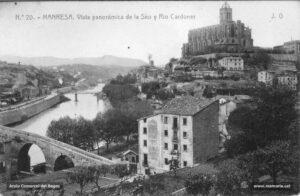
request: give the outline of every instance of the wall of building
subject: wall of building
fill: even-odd
[[[8,109],[10,110],[0,112],[0,125],[6,125],[23,121],[41,112],[46,110],[51,107],[57,104],[61,101],[60,96],[61,95],[56,94],[52,94],[44,99],[34,102],[30,104],[24,105],[21,107],[17,107],[13,109]]]
[[[294,90],[296,90],[297,85],[298,81],[297,80],[297,76],[295,75],[287,75],[283,76],[279,76],[277,77],[278,83],[278,85],[286,86],[291,89]]]
[[[265,83],[266,84],[271,85],[273,84],[274,74],[270,72],[266,71],[261,71],[259,72],[258,73],[258,81],[261,82]]]
[[[287,52],[292,52],[296,54],[299,54],[300,52],[300,41],[298,40],[294,40],[296,41],[285,42],[283,46],[284,50]]]
[[[161,124],[160,115],[156,115],[148,118],[147,119],[145,123],[143,119],[139,121],[139,163],[138,172],[141,173],[145,174],[145,169],[150,168],[151,172],[155,172],[157,170],[163,170],[160,158],[162,153],[161,148]],[[144,154],[147,154],[148,160],[147,158],[148,165],[144,165]],[[145,127],[147,129],[147,133],[145,134],[143,133]],[[147,141],[147,146],[144,146],[144,141]],[[147,167],[150,166],[152,167]]]
[[[174,148],[173,142],[173,138],[176,137],[179,144],[181,138],[177,137],[180,135],[179,134],[178,132],[176,136],[174,134],[173,126],[172,128],[173,122],[173,118],[176,117],[178,118],[179,116],[172,115],[168,114],[163,114],[162,116],[161,114],[162,126],[162,133],[161,135],[162,139],[161,143],[162,147],[162,156],[160,157],[162,161],[162,166],[166,172],[170,170],[170,166],[165,164],[164,159],[166,158],[169,160],[173,159],[172,158],[171,152]],[[164,146],[166,142],[168,145],[168,149],[164,149]],[[168,121],[166,124],[164,121],[165,116],[167,119],[168,117]],[[165,136],[164,132],[165,132],[166,129],[168,132],[168,136]],[[180,124],[178,124],[178,129],[180,129]],[[178,145],[179,151],[180,149],[180,145]]]
[[[180,125],[179,134],[179,150],[180,148],[179,155],[179,159],[180,167],[184,167],[184,162],[188,163],[187,164],[186,166],[190,167],[194,166],[193,159],[194,150],[193,145],[193,120],[192,116],[180,116],[179,121],[179,127]],[[185,126],[183,123],[183,119],[185,118],[187,119],[187,123]],[[184,144],[185,145],[187,146],[187,150],[185,152],[183,148]],[[183,134],[183,133],[186,132],[187,136],[185,138]]]
[[[170,167],[169,165],[164,164],[164,159],[166,158],[169,160],[174,159],[178,159],[179,163],[179,167],[183,167],[183,161],[185,161],[189,164],[186,166],[193,166],[192,155],[193,155],[192,136],[192,120],[191,116],[172,115],[170,114],[164,114],[163,113],[162,118],[163,120],[166,116],[168,119],[168,124],[162,123],[162,139],[163,155],[161,158],[163,162],[163,166],[166,171],[169,171]],[[173,124],[174,120],[174,118],[177,118],[178,127],[177,130],[177,135],[174,134]],[[174,144],[178,144],[178,155],[173,154],[173,156],[171,153],[174,149]],[[183,152],[183,145],[187,145],[188,150],[187,152]],[[183,118],[187,118],[187,124],[183,126]],[[187,138],[183,138],[183,132],[187,132]],[[166,142],[168,145],[168,150],[164,149],[164,146]],[[165,136],[164,133],[165,130],[168,130],[168,136]],[[175,140],[173,139],[176,138]]]
[[[224,144],[226,140],[230,138],[230,136],[227,131],[226,124],[227,121],[231,112],[235,110],[237,107],[236,103],[235,103],[232,101],[225,101],[224,103],[220,103],[219,108],[219,127],[220,137],[219,152],[222,152],[224,149]]]
[[[131,152],[132,153],[129,153],[124,156],[124,160],[122,161],[126,160],[124,161],[129,161],[131,163],[136,163],[137,159],[137,155]]]
[[[205,108],[196,114],[193,118],[193,135],[194,163],[197,163],[202,162],[217,155],[218,154],[219,142],[219,126],[218,128],[219,120],[219,103],[220,102],[216,101],[215,102]]]
[[[173,159],[179,159],[179,167],[184,167],[184,161],[186,161],[188,166],[193,166],[193,139],[192,128],[193,124],[191,116],[185,116],[166,114],[159,114],[154,116],[148,117],[146,123],[143,119],[139,120],[139,163],[138,172],[145,174],[145,169],[149,168],[151,174],[165,172],[170,170],[170,165],[165,163],[165,159],[171,160]],[[174,135],[173,122],[174,118],[177,118],[178,126],[177,133],[177,137]],[[145,152],[148,156],[148,163],[149,167],[143,166],[144,156]],[[174,144],[178,144],[178,155],[170,154],[174,149]],[[187,124],[183,126],[183,118],[187,118]],[[187,152],[183,151],[183,145],[187,145]],[[166,116],[168,119],[168,123],[164,123],[164,119]],[[187,132],[187,137],[183,137],[183,132]],[[144,128],[147,128],[147,134],[143,133]],[[147,147],[144,146],[144,140],[148,141],[147,142]],[[166,137],[165,135],[165,130],[169,131]],[[169,144],[166,150],[165,148],[165,143]],[[174,141],[174,137],[176,137],[176,141]]]
[[[269,56],[270,56],[272,60],[279,61],[290,61],[295,62],[299,59],[299,55],[291,54],[269,54]]]
[[[240,70],[244,70],[244,62],[242,58],[236,57],[225,57],[220,60],[219,61],[220,66],[223,67],[227,70],[234,71]]]

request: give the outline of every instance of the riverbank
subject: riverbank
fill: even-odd
[[[21,122],[26,120],[60,103],[66,100],[64,96],[60,94],[54,93],[51,94],[43,98],[29,104],[19,106],[9,110],[0,112],[0,125],[9,125]]]

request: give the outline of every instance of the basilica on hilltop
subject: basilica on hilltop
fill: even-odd
[[[190,30],[188,34],[188,43],[184,43],[182,49],[182,57],[192,56],[210,53],[221,52],[231,52],[229,53],[244,52],[253,47],[253,40],[251,34],[251,29],[239,20],[235,21],[232,20],[232,9],[226,1],[220,9],[220,23],[216,25],[209,26]]]

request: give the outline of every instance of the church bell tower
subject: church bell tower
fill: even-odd
[[[227,2],[226,0],[225,2],[220,9],[220,24],[224,24],[227,23],[232,22],[232,8],[230,8],[228,3]]]

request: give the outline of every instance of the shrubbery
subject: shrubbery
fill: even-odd
[[[225,143],[225,147],[230,155],[235,155],[244,153],[269,144],[273,141],[280,140],[290,140],[292,131],[289,126],[297,119],[297,113],[295,109],[296,97],[296,93],[288,89],[283,88],[261,87],[253,96],[255,108],[240,108],[230,114],[228,122],[230,126],[240,127],[240,133],[232,133],[233,137]]]

